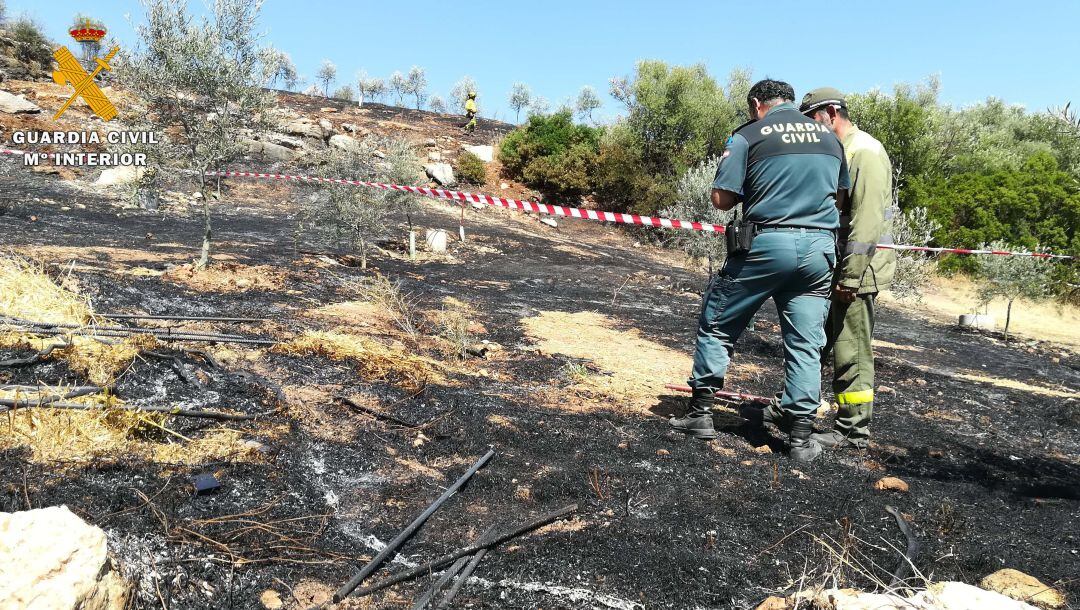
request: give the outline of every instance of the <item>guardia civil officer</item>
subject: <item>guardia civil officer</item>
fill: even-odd
[[[834,281],[833,299],[826,327],[827,340],[826,355],[831,349],[834,364],[833,389],[839,407],[834,430],[815,434],[811,437],[825,447],[862,448],[867,447],[874,402],[874,359],[871,345],[875,318],[875,296],[890,285],[896,269],[896,255],[894,250],[877,250],[877,244],[892,244],[887,216],[892,199],[892,168],[889,156],[880,142],[851,122],[845,99],[839,90],[827,87],[813,90],[804,96],[799,110],[809,117],[831,128],[842,141],[852,181],[849,198],[841,213],[838,249],[841,257]]]
[[[705,440],[716,436],[710,412],[717,390],[721,390],[737,339],[765,300],[772,297],[778,310],[784,345],[784,391],[779,407],[791,417],[790,456],[805,463],[820,455],[821,447],[811,439],[813,418],[820,401],[820,354],[825,342],[824,325],[836,259],[835,234],[839,224],[837,200],[850,185],[842,144],[828,128],[802,115],[794,105],[794,90],[788,83],[765,79],[753,85],[747,97],[751,121],[738,128],[729,139],[716,173],[711,195],[713,206],[726,211],[743,202],[744,219],[727,227],[728,258],[722,270],[712,280],[702,302],[692,374],[688,381],[693,391],[690,410],[684,418],[671,418],[670,425],[677,430]]]

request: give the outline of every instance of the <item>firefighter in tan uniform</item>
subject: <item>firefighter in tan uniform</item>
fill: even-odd
[[[832,302],[826,324],[827,342],[823,357],[832,351],[834,362],[833,388],[839,408],[834,430],[812,434],[812,438],[825,447],[865,448],[868,444],[874,401],[874,358],[872,348],[876,295],[890,285],[896,269],[896,251],[876,248],[880,244],[891,244],[888,213],[892,200],[892,165],[881,143],[851,122],[844,97],[837,89],[820,87],[806,94],[799,109],[803,114],[831,128],[844,146],[852,185],[845,209],[841,209],[841,227],[838,241],[839,259],[832,294]]]

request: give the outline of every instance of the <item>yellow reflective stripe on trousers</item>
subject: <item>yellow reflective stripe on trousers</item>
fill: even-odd
[[[874,398],[874,391],[870,388],[869,390],[865,390],[846,392],[835,395],[838,404],[860,404],[873,402]]]

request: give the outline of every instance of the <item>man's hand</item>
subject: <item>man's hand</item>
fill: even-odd
[[[849,304],[855,302],[857,295],[857,289],[847,288],[839,284],[835,284],[832,289],[831,299],[835,302],[845,304]]]

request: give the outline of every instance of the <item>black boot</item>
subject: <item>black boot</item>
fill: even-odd
[[[822,446],[810,437],[813,432],[813,415],[793,420],[789,441],[789,456],[795,461],[801,463],[810,463],[822,453]]]
[[[709,391],[695,390],[690,402],[690,408],[684,417],[680,418],[673,417],[669,419],[669,424],[674,430],[702,440],[711,440],[717,437],[712,417],[711,409],[715,400],[713,393]]]
[[[759,408],[755,406],[748,406],[740,410],[740,414],[747,419],[751,428],[758,429],[764,429],[765,424],[771,424],[775,426],[783,433],[790,433],[792,421],[792,417],[780,408],[781,394],[777,393],[764,408]]]

